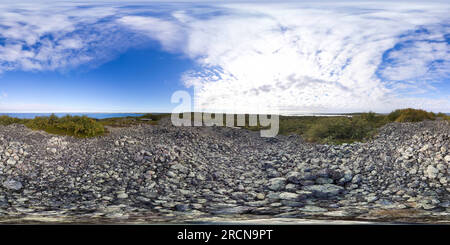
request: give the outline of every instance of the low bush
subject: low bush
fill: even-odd
[[[356,114],[351,117],[324,117],[317,120],[306,129],[303,134],[307,140],[315,142],[328,143],[340,143],[357,141],[361,141],[369,138],[373,136],[378,128],[384,125],[388,122],[387,117],[373,112],[364,113]]]
[[[28,127],[35,130],[42,130],[46,131],[50,133],[68,135],[79,137],[91,137],[101,135],[105,133],[105,129],[103,125],[95,120],[86,116],[73,116],[67,115],[63,117],[59,118],[53,114],[48,117],[38,117],[29,120],[24,124]]]
[[[22,119],[6,116],[8,115],[3,115],[1,116],[0,117],[0,125],[4,125],[4,126],[16,123],[22,123],[27,119]]]
[[[390,121],[395,122],[417,122],[425,120],[434,120],[437,116],[433,113],[418,109],[406,108],[408,109],[402,109],[396,110],[392,112],[387,116]]]
[[[335,117],[331,118],[325,117],[316,121],[305,133],[307,140],[312,141],[325,143],[335,141],[343,140],[352,138],[353,130],[351,119],[343,117]]]
[[[436,114],[436,118],[442,118],[444,120],[450,121],[450,115],[444,114],[446,113],[438,112],[440,113]]]

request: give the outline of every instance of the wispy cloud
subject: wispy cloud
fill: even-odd
[[[182,78],[187,86],[198,85],[197,101],[202,110],[228,111],[232,108],[242,111],[268,110],[275,107],[284,112],[315,111],[346,111],[365,110],[388,111],[395,108],[409,106],[436,110],[441,109],[450,110],[449,98],[414,99],[413,95],[422,94],[435,90],[434,83],[450,78],[448,13],[450,6],[440,3],[429,4],[417,3],[408,5],[383,2],[356,4],[333,3],[319,4],[301,4],[295,3],[273,4],[232,4],[203,8],[200,15],[195,8],[184,11],[173,11],[172,20],[166,18],[161,26],[165,26],[164,31],[158,31],[153,24],[157,21],[152,17],[141,17],[131,25],[150,32],[153,37],[169,47],[176,42],[177,48],[196,61],[203,68],[199,71],[189,72]],[[148,19],[148,25],[142,25]],[[174,32],[178,35],[166,35]]]
[[[127,26],[132,29],[136,31],[141,32],[146,35],[153,39],[160,41],[164,48],[170,51],[176,51],[183,40],[183,34],[181,28],[177,24],[167,21],[152,17],[132,16],[125,16],[117,20],[120,23]]]
[[[103,62],[129,47],[144,42],[146,38],[159,41],[165,50],[183,54],[198,63],[199,69],[185,72],[183,80],[186,86],[197,85],[198,91],[196,99],[202,110],[252,112],[278,109],[282,112],[339,111],[353,111],[366,110],[387,111],[400,107],[421,107],[427,109],[450,111],[449,93],[437,98],[420,96],[435,91],[437,83],[448,82],[450,66],[449,55],[449,18],[450,6],[444,2],[400,4],[384,2],[376,3],[300,3],[288,1],[284,3],[222,3],[147,5],[136,8],[128,7],[123,4],[85,4],[81,7],[74,4],[64,4],[45,7],[31,3],[23,5],[0,5],[0,71],[20,69],[25,70],[52,70],[89,63],[96,64]]]
[[[359,6],[352,3],[352,6],[329,4],[316,7],[306,7],[294,4],[261,6],[257,8],[251,5],[246,8],[240,5],[229,6],[234,11],[227,15],[204,20],[192,21],[186,52],[206,68],[219,66],[223,71],[213,75],[222,78],[212,82],[204,78],[199,79],[205,81],[198,97],[205,109],[225,109],[234,105],[244,110],[248,110],[248,101],[258,101],[258,105],[279,105],[280,110],[305,111],[345,111],[366,110],[387,111],[401,106],[422,107],[429,109],[450,109],[449,97],[442,99],[416,100],[409,95],[413,93],[422,93],[432,91],[434,81],[449,78],[449,52],[447,16],[450,7],[439,5],[401,5],[385,3]],[[406,81],[413,86],[409,88],[407,93],[398,87],[386,85],[391,80],[398,84]],[[419,36],[409,37],[404,34],[424,29],[429,31]],[[270,90],[261,90],[257,93],[252,93],[256,88],[271,86]],[[376,76],[381,66],[382,77]],[[400,43],[405,43],[401,48],[394,48]],[[388,56],[387,60],[383,60],[384,55]]]
[[[23,70],[27,71],[38,70],[55,70],[76,67],[83,64],[91,63],[95,65],[108,60],[116,54],[121,52],[134,45],[138,45],[144,35],[134,32],[128,33],[110,19],[116,18],[120,13],[118,6],[91,4],[57,3],[45,5],[30,2],[23,4],[0,3],[0,73],[9,70]]]

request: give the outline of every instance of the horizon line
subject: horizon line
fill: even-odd
[[[81,114],[85,113],[86,114],[172,114],[172,112],[122,112],[124,111],[116,112],[108,112],[96,111],[92,112],[82,111],[59,111],[61,112],[55,111],[28,111],[22,112],[12,111],[6,112],[0,111],[0,114],[40,114],[38,113],[47,114],[61,114],[65,113],[70,114],[70,113],[75,114],[73,113]],[[355,114],[372,112],[374,111],[369,111],[363,112],[360,111],[356,112],[308,112],[286,113],[271,114],[269,113],[252,113],[248,112],[242,113],[231,113],[236,115],[241,114],[264,114],[269,115],[292,116],[299,116],[330,115],[342,115]],[[199,112],[202,113],[209,113],[214,114],[219,113],[226,114],[230,114],[230,113],[216,112]],[[379,114],[388,114],[391,112],[373,112]],[[441,112],[445,114],[450,114],[450,112]],[[189,113],[200,113],[198,112],[192,111]],[[177,112],[180,113],[187,113],[185,112]],[[432,112],[435,113],[440,113],[438,112]]]

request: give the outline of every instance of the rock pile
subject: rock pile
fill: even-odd
[[[142,125],[125,128],[112,128],[109,135],[97,138],[81,139],[64,136],[56,136],[26,128],[22,125],[0,126],[0,219],[53,211],[54,216],[123,219],[151,214],[179,219],[237,214],[263,215],[281,217],[317,217],[324,216],[353,219],[376,217],[375,210],[426,211],[426,217],[438,217],[450,222],[450,149],[450,127],[447,121],[429,121],[417,123],[391,123],[382,128],[377,136],[369,142],[337,145],[323,145],[306,143],[298,136],[278,136],[274,138],[260,138],[259,133],[233,128],[209,127],[174,127],[164,119],[159,126]]]

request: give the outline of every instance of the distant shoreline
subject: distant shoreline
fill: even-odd
[[[76,116],[81,116],[85,115],[91,118],[97,119],[101,119],[123,117],[138,117],[149,113],[157,115],[160,114],[168,114],[164,112],[22,112],[0,112],[0,116],[6,115],[7,116],[23,119],[32,119],[38,116],[49,116],[53,114],[59,117],[62,117],[67,115]],[[362,113],[299,113],[297,114],[280,114],[280,116],[291,117],[341,117],[339,116],[351,117]],[[386,115],[389,113],[376,113],[382,115]],[[449,116],[450,116],[450,113],[443,113]]]
[[[62,117],[67,115],[76,116],[83,116],[83,115],[96,119],[114,118],[121,117],[136,117],[144,115],[146,113],[74,113],[64,112],[62,113],[0,113],[0,116],[6,115],[7,116],[23,119],[32,119],[39,116],[49,116],[53,114],[59,117]]]

